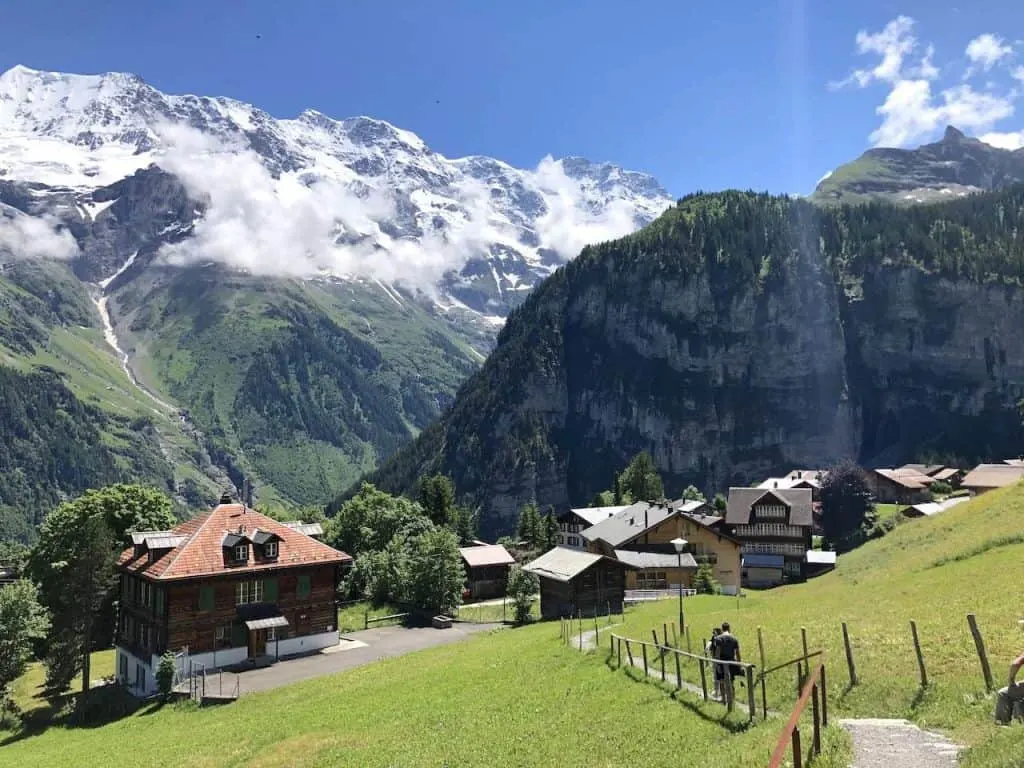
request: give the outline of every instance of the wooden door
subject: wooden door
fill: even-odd
[[[250,630],[248,640],[248,654],[250,658],[257,658],[266,654],[266,630]]]

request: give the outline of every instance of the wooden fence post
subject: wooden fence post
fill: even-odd
[[[793,768],[802,768],[803,766],[801,740],[799,727],[795,727],[792,734]]]
[[[928,683],[926,670],[915,621],[911,619],[910,623],[915,651],[920,672],[921,688],[927,687]]]
[[[756,707],[755,684],[753,666],[746,667],[746,682],[748,698],[748,706],[749,722],[753,721],[756,715]]]
[[[663,646],[668,647],[668,640],[667,623],[663,623]]]
[[[699,661],[700,675],[704,702],[708,702],[708,689],[706,677],[705,662],[704,658],[700,656]]]
[[[801,637],[804,660],[803,662],[805,675],[810,676],[809,660],[806,658],[809,654],[807,635],[807,631],[805,627],[801,627]]]
[[[366,609],[364,615],[364,629],[368,629],[369,623],[369,609]]]
[[[767,669],[765,648],[762,627],[758,626],[757,631],[757,637],[758,643],[760,664],[762,671]]]
[[[677,681],[677,689],[682,689],[682,679],[680,661],[680,656],[678,651],[674,652],[675,662]]]
[[[621,669],[622,663],[622,639],[620,636],[617,643],[617,667]]]
[[[685,625],[685,633],[687,648],[687,652],[692,653],[690,633],[689,625]]]
[[[661,667],[661,679],[664,683],[666,679],[666,664],[665,660],[666,652],[664,648],[660,651]]]
[[[657,630],[652,628],[652,634],[654,645],[656,649],[658,648],[659,644],[658,636],[656,631]]]
[[[812,755],[819,755],[821,750],[820,729],[819,689],[816,682],[812,688],[812,716],[813,720],[812,743]]]
[[[992,675],[982,636],[978,628],[975,614],[971,613],[967,617],[970,630],[973,637],[981,665],[987,692],[992,690],[994,686]]]
[[[858,685],[858,679],[848,631],[848,627],[846,622],[842,622],[842,630],[846,659],[848,667],[850,686],[852,687]]]
[[[828,727],[828,707],[827,700],[828,698],[827,689],[826,668],[823,662],[821,670],[821,683],[822,727]]]
[[[648,676],[648,664],[647,643],[641,643],[643,653],[643,657],[645,678]]]
[[[634,665],[634,660],[631,651],[631,647],[629,639],[626,639],[626,648],[628,656],[629,664],[632,668]]]
[[[672,632],[672,645],[675,649],[679,647],[678,643],[678,639],[676,630],[676,626],[675,621],[671,622]]]

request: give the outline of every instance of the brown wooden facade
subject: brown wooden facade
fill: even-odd
[[[201,578],[159,583],[140,575],[122,572],[120,612],[117,643],[142,659],[170,650],[177,651],[187,647],[190,654],[206,653],[233,647],[249,646],[249,656],[259,656],[266,652],[266,641],[275,637],[280,640],[333,631],[336,625],[335,589],[339,576],[337,564],[306,564],[256,572],[225,573]],[[244,623],[246,619],[280,614],[288,621],[288,626],[249,631]]]
[[[624,600],[625,580],[625,570],[622,564],[612,559],[602,558],[568,581],[540,577],[541,613],[543,618],[550,619],[577,615],[590,616],[621,612]]]

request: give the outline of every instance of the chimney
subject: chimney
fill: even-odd
[[[231,504],[233,501],[231,494],[226,490],[222,495],[220,499],[220,504]]]
[[[778,487],[778,480],[774,481],[774,488],[777,489]]]
[[[644,529],[646,530],[648,527],[648,507],[645,506],[644,513]]]

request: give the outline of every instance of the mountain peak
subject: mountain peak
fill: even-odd
[[[947,125],[942,140],[943,142],[952,143],[961,141],[966,138],[965,134],[958,129],[951,125]]]

